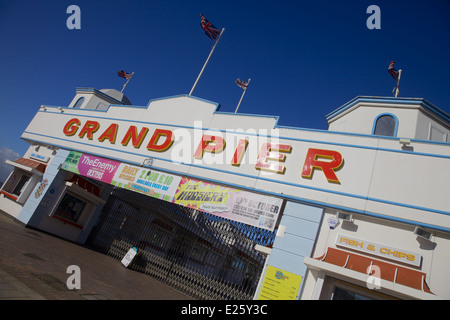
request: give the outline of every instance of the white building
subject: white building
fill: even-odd
[[[224,288],[230,281],[257,299],[321,299],[358,297],[414,299],[450,299],[449,278],[446,267],[450,259],[450,201],[448,194],[450,183],[450,116],[423,99],[404,98],[357,97],[328,115],[329,131],[279,126],[277,117],[220,112],[218,104],[191,96],[184,95],[154,100],[146,106],[135,106],[118,91],[80,88],[68,107],[41,106],[21,137],[30,143],[30,148],[22,158],[9,163],[15,168],[1,190],[0,208],[25,224],[80,243],[92,240],[94,225],[127,209],[127,215],[117,222],[109,222],[122,238],[110,236],[109,250],[123,253],[132,244],[129,236],[148,228],[136,223],[125,239],[122,232],[133,215],[139,222],[151,216],[152,232],[139,242],[147,262],[170,256],[182,273],[199,277],[195,270],[208,267]],[[208,222],[208,228],[200,224],[199,211],[244,224],[240,228],[258,228],[273,235],[273,243],[254,242],[251,252],[244,248],[248,241],[232,232],[231,222]],[[187,221],[177,220],[169,207],[163,215],[146,202],[150,198],[164,206],[174,203],[181,207],[194,208]],[[225,255],[207,239],[205,230],[214,226],[226,238],[219,243],[235,254]],[[119,205],[113,204],[110,195],[114,185],[131,191]],[[266,256],[260,269],[255,267],[260,256],[259,251]],[[98,240],[104,229],[97,227],[95,234]],[[148,262],[141,269],[151,274]],[[196,227],[186,227],[191,221]]]

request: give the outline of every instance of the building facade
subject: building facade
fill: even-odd
[[[445,269],[450,259],[450,200],[448,196],[450,176],[450,116],[423,99],[407,98],[358,97],[326,116],[329,131],[279,126],[277,117],[220,112],[218,103],[186,95],[153,100],[146,106],[134,106],[120,91],[78,88],[72,102],[66,107],[41,106],[21,137],[31,144],[23,158],[8,162],[14,169],[1,189],[0,208],[25,224],[82,244],[90,244],[119,260],[133,245],[139,249],[134,268],[157,278],[164,272],[164,281],[199,298],[228,299],[389,299],[450,299],[449,278]],[[192,284],[196,282],[211,283],[210,287]]]

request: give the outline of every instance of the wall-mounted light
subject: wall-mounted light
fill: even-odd
[[[64,112],[62,108],[63,107],[58,107],[58,109],[62,114]]]
[[[41,105],[40,108],[41,110],[45,111],[48,109],[43,105]]]
[[[404,147],[408,145],[410,145],[411,141],[410,139],[402,138],[399,140],[399,143],[403,145]]]
[[[146,158],[146,160],[145,158],[141,164],[141,167],[147,167],[151,168],[153,164],[153,159],[151,158]],[[148,176],[150,175],[151,171],[152,170],[148,170],[147,175]]]
[[[415,234],[419,237],[425,239],[429,241],[431,241],[432,233],[429,231],[425,229],[418,226],[416,226],[414,230],[414,234]]]
[[[352,214],[342,212],[338,212],[337,214],[337,218],[343,221],[352,222],[353,222],[353,218]]]
[[[146,158],[148,159],[144,159],[141,165],[141,167],[145,167],[146,166],[151,167],[153,164],[153,159],[151,158]]]

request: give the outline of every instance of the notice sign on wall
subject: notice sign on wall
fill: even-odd
[[[225,218],[268,230],[273,231],[282,205],[282,199],[248,192],[245,191],[217,185],[187,178],[182,179],[174,198],[174,203],[182,205]]]
[[[402,249],[394,247],[384,245],[373,242],[366,240],[355,238],[340,234],[337,235],[336,241],[336,245],[339,246],[378,256],[383,258],[392,260],[406,264],[412,265],[417,267],[421,264],[422,257],[420,254],[412,252]]]
[[[297,296],[300,286],[302,280],[302,276],[282,270],[271,266],[267,266],[264,278],[258,296],[257,300],[295,300]]]

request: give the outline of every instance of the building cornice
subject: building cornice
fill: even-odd
[[[361,104],[371,104],[374,106],[381,106],[382,104],[391,105],[405,106],[417,108],[422,110],[435,118],[439,121],[443,123],[448,127],[450,127],[450,115],[445,112],[432,104],[426,100],[422,98],[396,98],[368,96],[358,96],[325,116],[328,123],[332,122],[337,118],[348,112],[353,108],[357,108]]]

